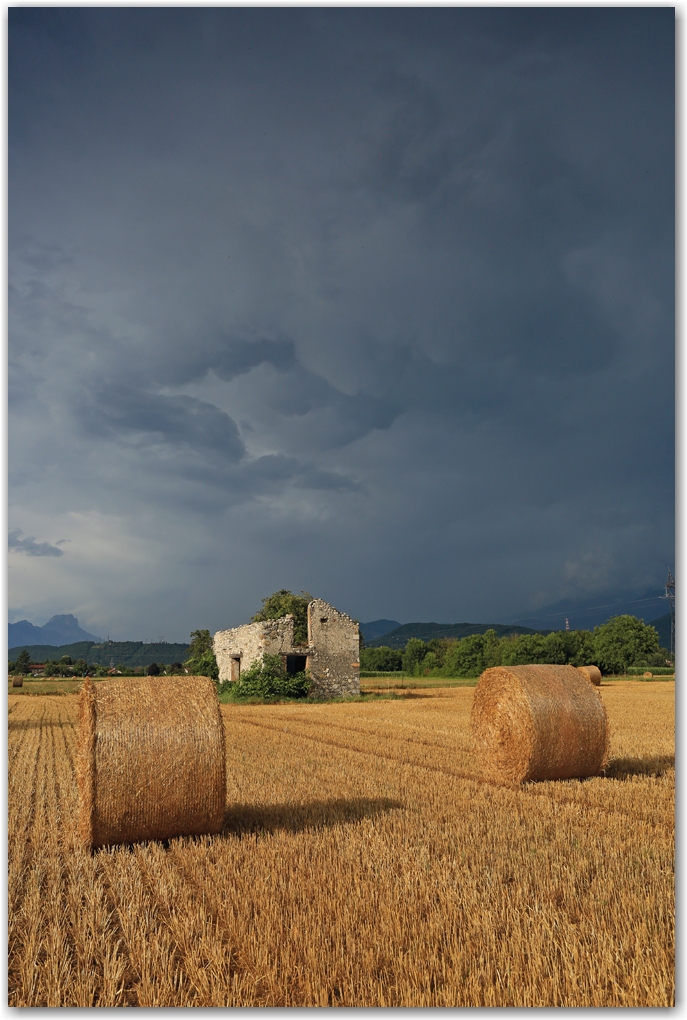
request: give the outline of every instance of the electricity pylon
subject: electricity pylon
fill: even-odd
[[[671,630],[670,647],[671,659],[673,666],[675,663],[675,581],[669,569],[665,591],[670,605],[671,621]]]

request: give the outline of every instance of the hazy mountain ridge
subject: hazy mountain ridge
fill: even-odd
[[[381,619],[365,623],[359,624],[360,632],[367,643],[377,639],[403,625],[398,621],[385,619]]]
[[[36,626],[26,619],[8,625],[8,647],[22,644],[59,646],[83,641],[100,642],[102,638],[86,631],[79,626],[78,619],[71,614],[59,614],[52,617],[46,624],[41,627]]]
[[[536,633],[534,629],[522,626],[498,624],[474,624],[470,623],[442,624],[431,622],[427,623],[410,623],[402,625],[390,632],[374,640],[365,642],[366,647],[372,648],[384,646],[396,649],[404,648],[409,638],[418,638],[424,641],[435,639],[459,639],[474,634],[484,634],[488,629],[493,629],[499,637],[509,634],[519,634]]]

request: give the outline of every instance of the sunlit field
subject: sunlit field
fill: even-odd
[[[469,718],[473,687],[397,690],[397,699],[311,705],[223,705],[227,739],[228,805],[222,835],[86,853],[76,843],[77,794],[73,771],[78,697],[9,694],[9,1004],[15,1006],[669,1006],[674,1001],[674,682],[617,681],[600,687],[612,724],[612,760],[604,776],[584,781],[545,782],[514,788],[480,782],[470,753]]]

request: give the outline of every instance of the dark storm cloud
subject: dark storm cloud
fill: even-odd
[[[93,405],[78,409],[83,425],[91,436],[112,437],[126,436],[135,445],[160,445],[187,448],[196,452],[206,453],[232,464],[238,462],[245,453],[235,422],[214,406],[186,396],[171,397],[142,391],[112,390],[96,394]]]
[[[217,627],[271,586],[317,589],[360,616],[441,617],[506,615],[586,589],[642,587],[672,560],[673,158],[673,12],[670,8],[472,9],[11,8],[9,22],[11,522],[37,534],[59,523],[74,543],[61,563],[86,563],[109,541],[108,564],[128,546],[151,559],[151,578],[204,563],[197,605]],[[95,596],[91,629],[111,630],[109,608]],[[185,628],[179,606],[165,594],[158,609]],[[45,605],[47,616],[75,607]]]
[[[24,536],[20,529],[15,529],[9,533],[8,540],[8,544],[10,551],[33,557],[58,557],[63,555],[64,551],[56,545],[52,545],[47,542],[37,542],[33,536]]]

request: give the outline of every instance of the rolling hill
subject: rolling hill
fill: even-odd
[[[535,629],[524,626],[497,624],[475,624],[469,623],[443,624],[431,623],[410,623],[402,625],[393,630],[371,641],[365,641],[365,646],[370,648],[377,647],[405,648],[407,641],[411,638],[418,638],[424,641],[435,639],[459,639],[472,634],[482,634],[491,629],[495,630],[499,637],[509,634],[519,634],[538,633]]]
[[[32,662],[44,662],[48,659],[56,660],[66,655],[75,660],[82,657],[87,663],[109,666],[111,662],[127,667],[146,666],[153,662],[160,664],[170,664],[183,661],[187,656],[188,644],[162,642],[146,644],[142,642],[112,642],[96,643],[89,641],[56,646],[46,645],[20,645],[10,648],[8,652],[8,659],[13,662],[24,648],[29,652]]]

